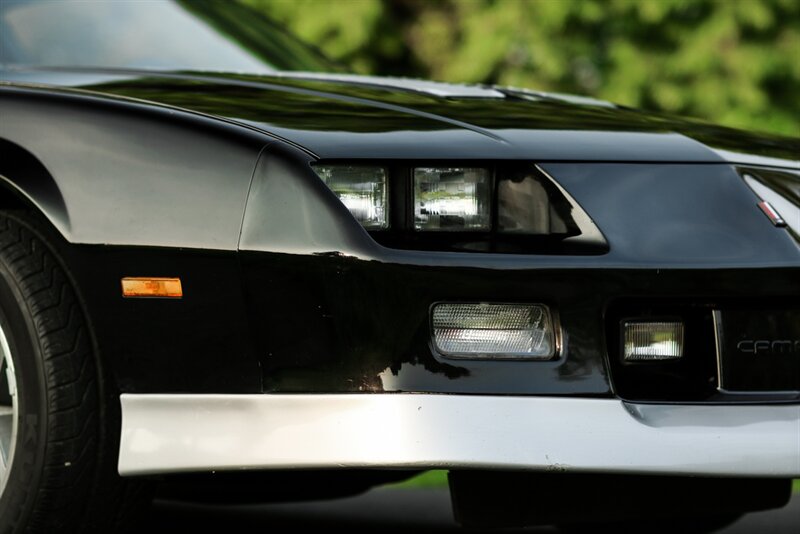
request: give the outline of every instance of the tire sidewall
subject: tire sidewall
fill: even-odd
[[[47,416],[46,388],[41,351],[32,318],[15,277],[0,256],[0,323],[6,336],[13,359],[17,386],[17,400],[18,414],[16,444],[6,486],[0,498],[0,533],[13,532],[21,525],[27,524],[27,517],[32,509],[42,471],[46,440]]]

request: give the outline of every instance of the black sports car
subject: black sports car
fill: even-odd
[[[47,2],[4,0],[0,4],[0,468],[0,532],[107,531],[130,522],[157,480],[179,493],[286,499],[343,494],[430,469],[449,469],[456,516],[472,526],[624,520],[707,520],[710,527],[750,510],[782,506],[790,496],[790,478],[800,476],[800,142],[642,112],[588,98],[509,88],[337,74],[335,67],[270,23],[233,2]]]

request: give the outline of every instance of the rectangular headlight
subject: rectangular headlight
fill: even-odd
[[[446,168],[414,168],[414,226],[415,230],[456,231],[485,231],[490,229],[490,207],[491,199],[490,174],[487,169],[479,168],[450,167]]]
[[[446,357],[472,359],[549,359],[555,355],[555,336],[550,313],[546,305],[536,304],[441,303],[432,308],[432,324],[434,343],[437,351]]]
[[[334,165],[314,165],[314,170],[347,208],[361,225],[368,229],[384,229],[388,227],[386,170],[381,167]]]
[[[625,321],[624,326],[624,350],[623,357],[625,361],[656,361],[678,359],[683,356],[684,324],[679,321],[655,321],[651,322],[637,321]]]

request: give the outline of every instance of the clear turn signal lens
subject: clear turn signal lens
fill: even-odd
[[[314,165],[314,170],[347,208],[361,225],[368,229],[384,229],[388,227],[387,192],[386,169],[379,167],[332,165]]]
[[[442,303],[434,306],[431,311],[434,343],[438,352],[447,357],[470,359],[536,359],[543,360],[552,358],[555,353],[555,335],[550,313],[547,307],[540,304],[522,305],[518,304],[458,303]]]

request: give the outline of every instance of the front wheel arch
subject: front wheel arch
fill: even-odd
[[[0,138],[0,210],[27,210],[39,213],[60,236],[66,237],[70,230],[70,218],[63,195],[54,177],[35,155],[16,143]]]

